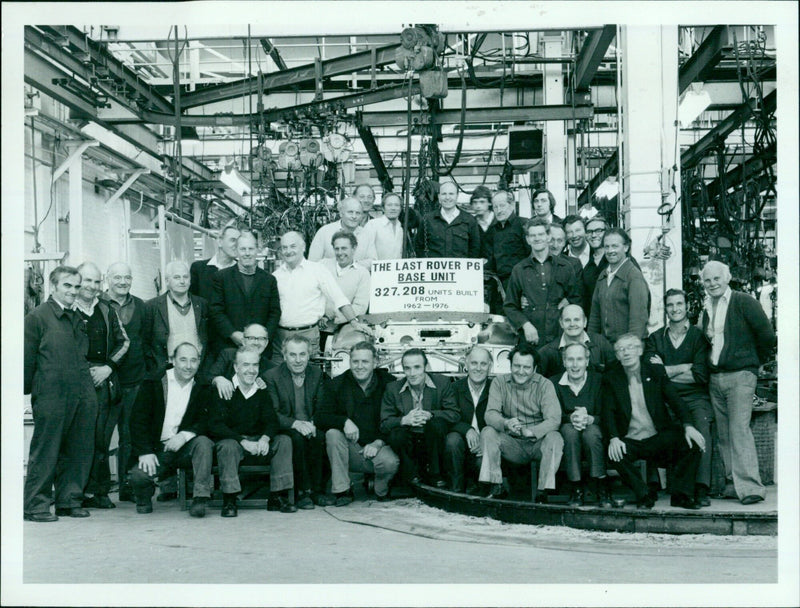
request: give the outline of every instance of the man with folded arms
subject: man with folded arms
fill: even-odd
[[[260,353],[254,348],[243,346],[237,351],[234,364],[235,374],[231,380],[235,391],[229,400],[217,395],[213,397],[209,415],[209,428],[211,437],[216,441],[215,448],[219,465],[220,483],[223,495],[222,517],[236,517],[238,513],[236,502],[237,496],[241,489],[239,470],[240,463],[270,463],[270,493],[267,510],[288,513],[296,512],[297,508],[288,498],[293,489],[292,448],[290,439],[284,435],[278,435],[279,425],[268,391],[257,386]]]
[[[345,506],[354,500],[348,471],[357,471],[375,474],[374,489],[377,500],[383,501],[388,499],[390,482],[399,469],[399,459],[387,442],[380,430],[380,409],[386,386],[396,378],[383,368],[377,368],[377,351],[371,342],[361,341],[350,348],[350,369],[332,380],[329,399],[322,403],[317,418],[319,428],[326,431],[326,445],[332,471],[332,490],[336,497],[335,506]]]
[[[558,431],[561,420],[561,409],[552,383],[537,373],[537,355],[532,345],[522,342],[510,353],[511,374],[497,376],[491,384],[485,417],[486,424],[481,433],[481,439],[483,456],[479,478],[480,482],[488,485],[487,498],[505,498],[507,493],[503,485],[501,462],[505,459],[515,464],[527,464],[534,460],[539,460],[539,474],[536,482],[539,491],[535,502],[548,503],[547,490],[555,489],[555,475],[560,463],[563,451],[563,439]]]
[[[211,473],[214,443],[205,435],[207,427],[208,391],[194,380],[202,358],[196,344],[186,341],[177,345],[170,359],[173,367],[157,378],[148,378],[142,383],[132,410],[130,426],[133,458],[138,458],[138,464],[130,470],[129,478],[135,496],[137,513],[143,514],[152,513],[152,497],[155,491],[155,478],[164,479],[174,474],[178,467],[191,467],[194,475],[193,500],[189,515],[203,518],[212,487]]]

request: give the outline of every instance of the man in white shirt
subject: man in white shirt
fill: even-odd
[[[312,357],[318,353],[320,344],[319,323],[325,314],[327,299],[331,300],[335,309],[340,310],[346,323],[351,323],[355,329],[371,335],[369,328],[359,322],[351,304],[331,274],[322,264],[306,260],[303,255],[305,248],[305,241],[300,233],[292,231],[282,235],[280,242],[280,249],[283,261],[273,273],[277,283],[280,300],[281,316],[273,344],[273,360],[277,363],[284,361],[281,352],[284,340],[290,335],[298,334],[310,341],[310,353]]]
[[[205,435],[207,426],[208,392],[194,380],[202,357],[194,343],[184,342],[177,346],[171,356],[173,367],[160,377],[146,379],[142,384],[132,411],[130,424],[133,458],[138,458],[138,464],[131,469],[129,476],[136,500],[136,513],[145,514],[153,512],[152,499],[155,489],[155,477],[163,479],[173,474],[178,467],[191,467],[194,474],[193,502],[190,511],[192,517],[203,517],[213,484],[211,473],[214,443]]]
[[[385,193],[383,197],[383,215],[368,221],[363,230],[358,236],[358,245],[355,255],[355,260],[369,270],[373,260],[402,259],[404,232],[403,225],[399,218],[402,210],[402,201],[399,195],[392,193]]]
[[[364,267],[354,263],[353,258],[358,243],[356,237],[350,232],[340,231],[331,238],[336,260],[326,259],[320,262],[332,275],[352,306],[354,312],[357,316],[365,314],[369,305],[370,274]],[[326,338],[348,322],[343,314],[335,308],[332,301],[327,300],[325,315],[322,319],[320,330],[322,334],[321,347],[324,351]]]
[[[310,246],[308,254],[308,260],[317,262],[325,258],[333,259],[335,257],[331,242],[331,238],[334,234],[343,230],[351,232],[357,236],[361,233],[363,212],[361,205],[357,199],[352,197],[347,197],[338,204],[340,220],[322,226],[315,235]]]

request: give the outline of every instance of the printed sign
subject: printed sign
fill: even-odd
[[[428,311],[443,311],[480,313],[484,311],[483,292],[483,260],[464,258],[422,258],[374,261],[372,265],[371,283],[370,314],[381,313]]]

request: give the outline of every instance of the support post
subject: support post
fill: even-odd
[[[567,190],[566,175],[566,148],[567,144],[565,123],[560,121],[550,121],[545,124],[545,171],[547,188],[552,192],[556,200],[555,214],[563,216],[566,211]],[[560,64],[552,63],[545,63],[544,68],[544,105],[555,105],[564,104],[564,83]],[[546,58],[562,57],[562,41],[560,32],[549,32],[544,35],[544,53]]]
[[[165,286],[165,282],[167,258],[167,246],[168,248],[166,229],[166,210],[164,205],[158,205],[158,234],[160,265],[160,283],[162,292]]]
[[[71,265],[76,266],[82,262],[83,254],[83,205],[82,190],[83,186],[82,173],[82,161],[81,154],[88,146],[83,145],[89,142],[84,142],[74,151],[79,153],[70,154],[71,161],[69,165],[69,222],[68,231],[69,237],[68,260]]]
[[[100,142],[93,140],[78,142],[69,142],[67,146],[74,146],[66,159],[57,167],[53,173],[52,180],[54,182],[58,180],[64,172],[71,168],[76,159],[79,159],[86,150],[90,147],[98,146]]]
[[[639,262],[651,294],[650,331],[663,323],[663,294],[667,289],[682,286],[682,250],[680,206],[675,204],[680,196],[680,158],[676,157],[678,68],[677,44],[679,30],[674,26],[625,26],[621,28],[622,69],[621,90],[623,140],[619,149],[620,179],[621,183],[620,202],[621,225],[629,232],[632,239],[631,253]],[[655,255],[653,250],[659,238],[671,249],[670,257],[664,260]],[[669,220],[661,212],[673,207]]]
[[[112,204],[118,200],[131,186],[140,175],[151,173],[148,169],[136,169],[106,202],[106,206]]]

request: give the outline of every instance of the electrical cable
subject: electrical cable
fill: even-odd
[[[461,102],[460,127],[459,138],[452,163],[448,168],[440,172],[440,176],[450,176],[457,165],[460,159],[464,137],[466,113],[467,97],[466,80],[463,71],[460,71],[462,88]]]

